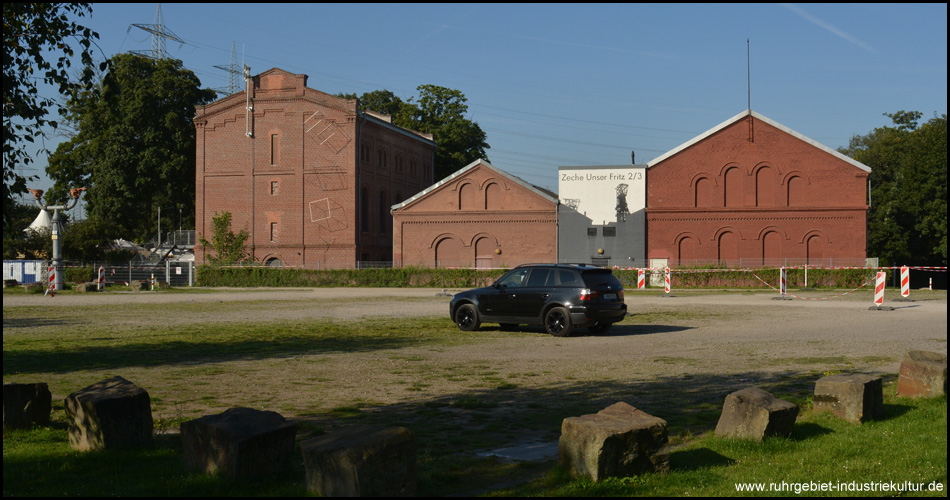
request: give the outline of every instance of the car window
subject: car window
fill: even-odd
[[[603,270],[593,270],[585,271],[581,274],[586,287],[594,289],[595,288],[604,288],[609,286],[611,288],[622,288],[622,285],[610,270],[605,269]]]
[[[533,269],[530,274],[528,281],[527,286],[532,287],[536,287],[553,286],[554,278],[552,271],[549,269]]]
[[[501,278],[498,283],[499,285],[503,285],[507,287],[520,287],[524,285],[524,281],[529,269],[517,269],[510,272]]]
[[[576,273],[570,270],[559,270],[558,272],[559,284],[562,286],[576,286],[580,284],[578,279]]]

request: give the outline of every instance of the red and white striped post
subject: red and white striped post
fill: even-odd
[[[785,296],[787,292],[787,272],[785,267],[780,267],[780,295]]]
[[[875,293],[874,302],[879,309],[883,303],[885,284],[886,272],[879,271],[877,274],[876,281]]]
[[[52,298],[54,295],[56,279],[56,275],[55,266],[50,265],[48,271],[48,287],[44,293],[44,297],[48,292]]]
[[[900,268],[901,278],[901,295],[906,299],[909,295],[909,266],[903,266]]]
[[[642,268],[638,268],[638,289],[640,289],[641,290],[645,288],[645,273],[643,269]]]
[[[670,268],[666,267],[665,270],[665,293],[669,294],[671,289],[671,287]]]
[[[97,288],[98,291],[102,291],[104,288],[104,278],[105,274],[103,265],[102,267],[101,265],[98,271]]]

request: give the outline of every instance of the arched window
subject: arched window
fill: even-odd
[[[796,176],[789,178],[787,185],[788,207],[800,207],[805,206],[805,182],[803,178]]]
[[[697,180],[695,186],[695,207],[712,207],[716,206],[713,189],[713,182],[709,179],[704,177]]]
[[[807,257],[807,262],[812,265],[819,265],[823,264],[823,258],[824,243],[819,235],[813,235],[807,239],[806,247]]]
[[[476,194],[477,188],[472,183],[466,183],[459,187],[459,210],[475,210],[477,206],[476,203]]]
[[[783,257],[782,252],[782,238],[778,232],[770,231],[762,237],[762,251],[763,265],[767,266],[772,265],[777,265],[779,260]]]
[[[438,242],[435,247],[435,267],[451,267],[458,266],[460,262],[461,248],[461,244],[459,240],[451,237],[445,237]]]
[[[495,183],[490,183],[485,189],[485,206],[486,210],[500,210],[504,207],[502,205],[503,190],[499,184]]]
[[[739,168],[731,168],[725,172],[725,207],[739,207],[743,205],[743,174]]]
[[[380,234],[387,234],[388,222],[388,206],[386,202],[386,195],[384,191],[380,191],[379,196],[379,211],[378,215],[379,219],[378,222],[379,226],[378,226]]]
[[[724,232],[719,236],[718,247],[718,259],[720,263],[727,264],[738,264],[738,238],[736,234],[732,232]]]
[[[360,226],[362,232],[369,232],[369,224],[368,222],[369,218],[368,214],[369,210],[368,190],[365,186],[361,189],[360,212]]]
[[[698,258],[699,249],[697,239],[687,236],[679,240],[678,249],[678,259],[680,265],[690,264],[691,263]]]
[[[775,193],[777,180],[774,172],[772,168],[766,166],[759,169],[756,173],[756,206],[761,207],[772,207],[776,205],[776,198]]]

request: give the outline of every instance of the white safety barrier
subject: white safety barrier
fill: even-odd
[[[669,294],[671,289],[671,281],[670,268],[666,267],[668,268],[665,268],[665,293]]]
[[[782,267],[780,270],[780,295],[784,297],[787,293],[787,279],[786,268]]]
[[[901,295],[906,299],[909,295],[909,267],[903,265],[900,270],[901,282]]]
[[[54,297],[56,275],[55,266],[49,266],[48,273],[48,287],[44,293],[44,297],[48,293],[52,297]]]
[[[104,288],[104,282],[105,274],[104,267],[100,266],[98,271],[97,288],[98,291],[102,291]]]
[[[883,302],[885,286],[886,274],[885,272],[877,272],[875,292],[874,300],[874,304],[880,308],[882,306]]]
[[[645,287],[645,271],[642,269],[637,269],[638,277],[638,289],[643,290]]]

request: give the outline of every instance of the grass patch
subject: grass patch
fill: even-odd
[[[794,495],[795,491],[769,492],[770,484],[778,488],[810,483],[855,484],[867,488],[871,482],[924,485],[924,491],[904,492],[898,496],[947,496],[946,401],[945,397],[918,400],[885,397],[885,419],[856,425],[834,418],[829,413],[817,414],[807,410],[799,417],[791,438],[770,439],[760,443],[750,441],[721,439],[711,435],[690,440],[670,454],[670,474],[608,479],[598,482],[571,478],[563,468],[555,467],[542,478],[518,487],[496,491],[493,496],[732,496]],[[822,496],[877,496],[896,492],[846,491],[825,492]],[[758,483],[764,485],[765,492],[737,491],[737,483]],[[942,483],[942,492],[926,490],[931,483]]]

